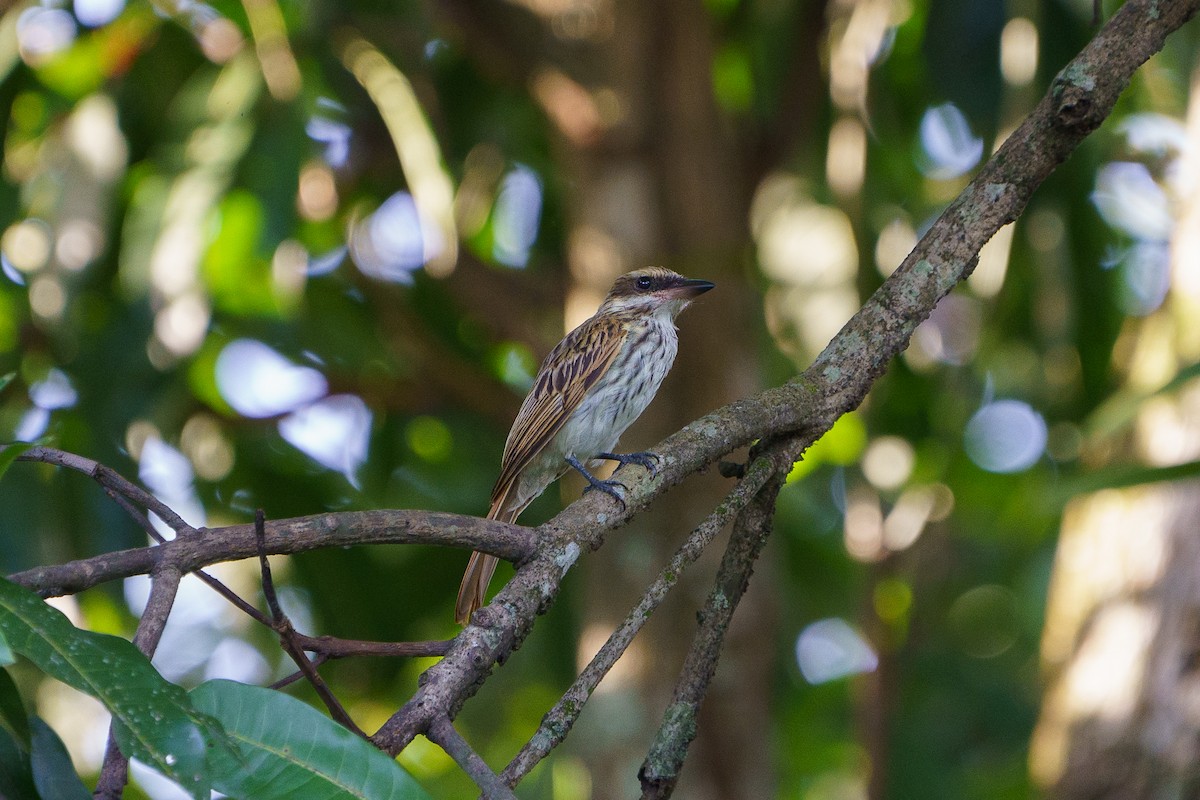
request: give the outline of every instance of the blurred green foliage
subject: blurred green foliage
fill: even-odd
[[[424,3],[246,1],[206,4],[130,3],[89,28],[58,2],[16,4],[0,18],[0,103],[5,165],[0,181],[0,376],[0,441],[39,439],[99,461],[204,514],[195,524],[246,521],[257,506],[276,518],[351,508],[406,507],[483,514],[509,423],[537,362],[558,337],[577,180],[561,137],[528,85],[510,79],[455,26],[454,13]],[[1132,147],[1121,123],[1142,112],[1182,120],[1197,49],[1194,26],[1137,75],[1113,118],[1041,188],[999,259],[1007,270],[994,288],[973,283],[953,295],[963,303],[925,329],[943,348],[919,342],[798,466],[782,495],[768,573],[779,616],[763,653],[775,666],[770,739],[781,798],[861,797],[872,771],[889,797],[1004,799],[1030,795],[1026,749],[1039,704],[1038,641],[1065,484],[1086,471],[1095,489],[1129,461],[1117,453],[1083,465],[1080,453],[1115,436],[1090,427],[1126,379],[1118,338],[1131,327],[1123,272],[1101,265],[1132,238],[1102,219],[1091,199],[1102,163],[1140,160],[1162,184],[1164,160]],[[792,129],[748,195],[782,174],[796,181],[784,203],[833,209],[849,234],[850,269],[838,285],[856,303],[878,286],[910,244],[967,179],[924,174],[926,111],[952,102],[985,152],[1030,109],[1054,74],[1090,37],[1090,2],[879,2],[876,38],[851,39],[872,23],[850,4],[735,2],[696,4],[714,33],[709,87],[732,132],[764,141]],[[281,573],[307,632],[380,640],[447,638],[462,554],[410,546],[297,555]],[[146,543],[142,532],[82,476],[22,463],[0,474],[0,567],[5,573]],[[466,717],[465,733],[492,765],[504,765],[574,674],[582,611],[568,591]],[[768,235],[745,221],[745,241],[765,265],[741,278],[767,297],[754,339],[767,383],[783,382],[815,354],[804,333],[813,317],[777,290],[812,291],[799,264],[771,270]],[[1041,416],[1048,437],[1029,464],[1006,475],[982,470],[964,447],[964,429],[991,398],[1018,398]],[[382,722],[411,692],[427,660],[332,662],[321,670],[366,730]],[[845,618],[864,635],[881,660],[876,673],[809,685],[795,657],[797,635],[820,618]],[[391,126],[395,114],[413,137],[428,133],[438,152],[420,152],[420,166],[452,185],[457,263],[448,278],[420,266],[446,237],[405,159]],[[169,676],[189,686],[223,674],[261,684],[290,671],[271,634],[221,616],[213,635],[246,640],[261,652],[259,673],[239,650],[234,666],[198,661]],[[847,551],[851,507],[884,517],[908,501],[926,516],[904,546]],[[523,784],[523,797],[586,798],[588,743],[573,740]],[[406,79],[421,113],[403,115],[354,77],[351,42],[365,43]],[[439,750],[419,740],[400,759],[436,797],[466,797],[472,785]],[[120,585],[79,597],[79,617],[92,628],[130,636],[137,620]],[[1019,82],[1001,73],[1002,43],[1014,18],[1030,20],[1036,71]],[[325,383],[312,396],[254,416],[239,412],[238,397],[267,396],[318,373]],[[865,46],[859,108],[828,88],[841,51]],[[260,341],[289,363],[263,379],[261,363],[220,367],[228,345]],[[867,460],[885,436],[893,458],[912,462],[895,483],[870,476]],[[162,480],[147,474],[146,442],[162,441],[187,465]],[[832,155],[836,144],[859,141],[865,170],[856,185]],[[821,75],[796,74],[798,38],[822,44]],[[344,427],[314,445],[310,412]],[[515,269],[496,254],[515,237],[526,249]],[[544,496],[522,521],[547,518],[561,498]],[[37,697],[35,674],[18,666],[24,698]],[[534,202],[519,180],[521,168],[535,176]],[[253,595],[252,567],[238,584]]]

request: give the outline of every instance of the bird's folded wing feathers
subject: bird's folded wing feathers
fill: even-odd
[[[525,400],[514,422],[505,447],[500,473],[492,493],[493,511],[501,506],[522,470],[539,455],[557,434],[588,392],[610,368],[620,350],[626,335],[625,325],[617,316],[592,317],[573,331],[547,356],[540,369],[533,388]]]

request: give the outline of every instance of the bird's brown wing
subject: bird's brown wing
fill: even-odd
[[[531,463],[551,441],[582,401],[585,395],[608,370],[619,352],[626,336],[626,328],[621,318],[610,315],[593,317],[574,330],[557,345],[542,363],[531,390],[520,409],[507,439],[499,476],[492,493],[492,516],[500,511],[523,469]]]

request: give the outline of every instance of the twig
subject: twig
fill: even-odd
[[[328,659],[363,656],[400,657],[434,657],[444,655],[451,645],[451,640],[437,640],[402,642],[385,642],[362,640],[342,639],[329,636],[308,636],[297,632],[296,642],[306,651],[319,654]]]
[[[312,664],[317,667],[329,660],[351,657],[370,656],[393,657],[435,657],[444,655],[449,649],[452,640],[435,640],[404,642],[387,642],[344,639],[328,636],[310,636],[294,631],[293,641],[304,651],[314,653]],[[271,688],[281,688],[304,677],[304,673],[297,671],[271,684]]]
[[[642,800],[668,798],[672,793],[689,746],[697,731],[697,715],[715,670],[723,641],[734,612],[747,587],[756,561],[771,532],[775,501],[784,480],[781,470],[738,515],[713,588],[699,617],[700,625],[690,647],[662,723],[638,775],[643,789]]]
[[[355,722],[318,672],[316,667],[296,641],[294,628],[279,603],[265,547],[265,518],[262,509],[257,509],[255,516],[255,529],[258,546],[263,593],[270,613],[270,626],[277,634],[282,647],[291,658],[325,704],[333,719],[364,739],[370,738]]]
[[[231,603],[249,616],[265,626],[272,627],[268,618],[226,586],[218,579],[202,570],[198,569],[191,573]],[[106,486],[104,491],[126,511],[151,539],[162,545],[168,541],[156,529],[145,514],[123,495]]]
[[[520,565],[536,548],[535,532],[531,528],[456,514],[408,510],[376,510],[370,511],[334,512],[267,522],[265,549],[270,554],[292,554],[316,549],[368,544],[429,544],[481,550]],[[103,583],[150,572],[164,562],[188,573],[216,563],[255,557],[258,551],[253,526],[244,524],[218,528],[202,528],[189,535],[171,540],[159,546],[128,549],[57,565],[38,567],[8,576],[12,580],[45,597],[77,593]]]
[[[758,458],[745,471],[745,477],[719,506],[688,536],[656,579],[647,589],[638,603],[611,635],[574,682],[543,718],[537,731],[501,773],[507,785],[514,787],[555,747],[565,739],[594,690],[623,654],[637,634],[676,583],[683,571],[695,561],[716,535],[760,490],[776,469],[767,458]]]
[[[471,747],[454,727],[449,717],[442,715],[432,720],[427,733],[428,738],[440,746],[476,783],[482,790],[484,800],[516,800],[515,794]]]
[[[135,632],[133,643],[146,658],[152,658],[160,641],[177,594],[182,575],[177,569],[166,567],[152,575],[150,595]],[[93,796],[98,800],[119,800],[128,781],[128,760],[121,752],[110,726],[104,759]]]
[[[175,512],[155,496],[128,480],[112,469],[91,459],[53,448],[39,446],[31,448],[18,456],[17,460],[52,464],[83,473],[97,481],[101,486],[114,491],[152,512],[179,535],[192,533],[194,529]]]

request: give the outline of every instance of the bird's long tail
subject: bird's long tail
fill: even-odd
[[[474,551],[471,556],[460,586],[455,608],[455,619],[457,623],[466,625],[475,610],[485,605],[487,589],[498,563],[497,557]]]
[[[475,550],[471,556],[460,585],[455,607],[455,619],[458,624],[467,624],[472,614],[486,603],[486,594],[491,579],[498,564],[499,558]],[[493,506],[488,518],[509,523],[514,522],[521,509],[502,511]]]

